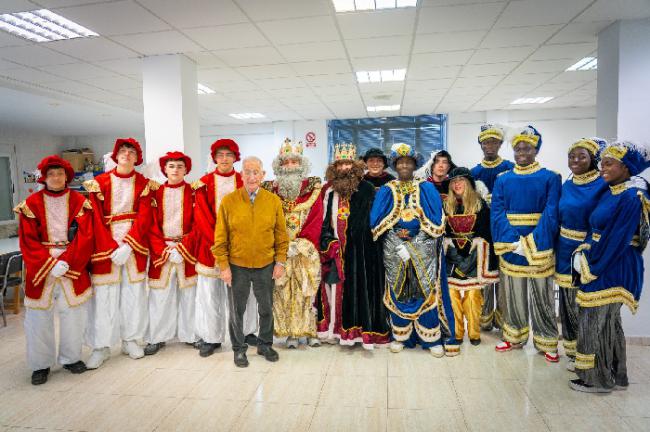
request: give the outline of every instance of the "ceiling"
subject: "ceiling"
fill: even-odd
[[[0,13],[47,8],[98,33],[101,37],[34,44],[0,31],[0,85],[9,85],[111,110],[126,111],[141,123],[142,113],[141,57],[181,52],[197,62],[199,82],[216,90],[216,94],[199,96],[201,126],[244,123],[229,117],[228,113],[261,112],[271,121],[309,119],[366,117],[366,106],[401,104],[401,115],[487,110],[537,108],[541,105],[509,105],[518,97],[552,96],[556,98],[541,107],[594,106],[596,101],[596,71],[563,72],[571,64],[597,51],[597,33],[616,20],[650,17],[650,0],[419,0],[417,8],[336,14],[330,0],[2,0]],[[407,68],[407,79],[403,82],[358,85],[353,71]]]

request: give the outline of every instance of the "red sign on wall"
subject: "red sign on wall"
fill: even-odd
[[[305,147],[311,148],[315,148],[317,144],[316,140],[316,136],[315,132],[311,131],[308,131],[305,136],[305,140],[306,142]]]

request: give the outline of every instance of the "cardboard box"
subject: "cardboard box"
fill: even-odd
[[[70,163],[75,172],[83,172],[85,167],[85,159],[83,154],[77,151],[63,151],[62,154],[62,158]]]

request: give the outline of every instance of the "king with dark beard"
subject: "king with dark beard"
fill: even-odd
[[[381,242],[373,242],[370,226],[370,213],[375,191],[373,185],[363,180],[364,170],[360,162],[356,160],[356,147],[351,144],[337,144],[335,148],[334,163],[329,166],[326,172],[328,183],[324,186],[322,194],[325,215],[320,240],[322,268],[322,280],[320,294],[316,299],[318,336],[329,343],[339,343],[343,345],[353,345],[358,342],[366,349],[373,349],[376,344],[387,344],[389,340],[389,329],[386,310],[382,302],[385,280]]]

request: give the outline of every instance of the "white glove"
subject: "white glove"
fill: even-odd
[[[58,261],[55,265],[50,272],[50,275],[56,278],[60,278],[62,276],[69,270],[69,266],[67,262],[63,261]]]
[[[573,267],[576,272],[581,273],[581,258],[582,254],[580,253],[576,253],[573,258]]]
[[[404,244],[400,244],[400,245],[396,247],[396,251],[397,255],[401,258],[404,263],[408,262],[411,258],[410,254],[408,250]]]
[[[514,243],[516,245],[516,249],[512,252],[514,253],[523,256],[525,256],[524,249],[520,241],[518,241]]]
[[[124,265],[126,263],[132,252],[132,247],[127,244],[123,244],[114,251],[111,255],[111,259],[114,264],[118,266]]]
[[[183,262],[185,260],[184,259],[177,249],[172,249],[169,254],[169,261],[175,264],[179,264]]]
[[[287,257],[290,258],[298,255],[298,250],[297,246],[295,242],[290,242],[287,253]]]

